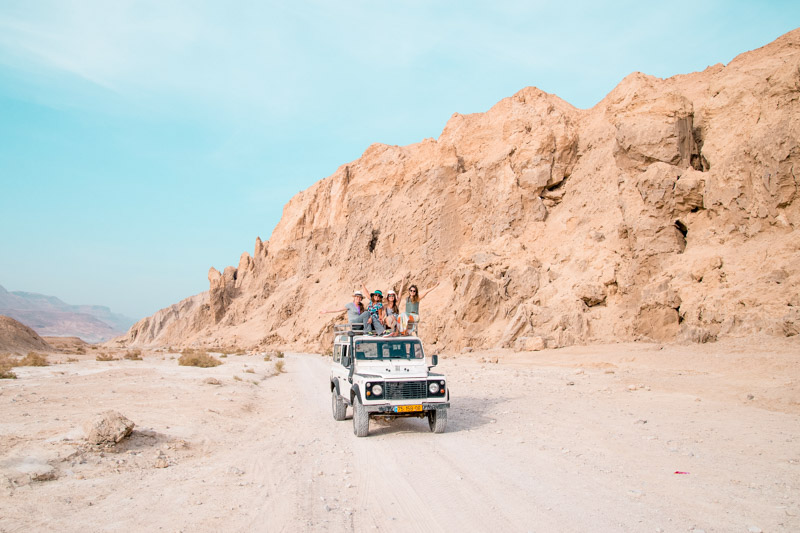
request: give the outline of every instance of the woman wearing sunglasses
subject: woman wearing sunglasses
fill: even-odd
[[[408,290],[410,295],[406,298],[405,308],[405,312],[400,315],[398,319],[399,327],[402,335],[407,335],[416,330],[416,323],[419,322],[419,302],[440,284],[438,283],[421,294],[416,285],[411,285]]]
[[[368,333],[373,332],[379,335],[384,332],[385,311],[383,301],[382,303],[383,297],[382,291],[378,290],[371,292],[367,289],[365,285],[362,285],[365,292],[370,294],[370,303],[367,308],[367,313],[369,313],[369,317],[365,322],[365,331]]]

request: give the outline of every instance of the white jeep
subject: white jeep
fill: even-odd
[[[428,366],[420,338],[413,336],[384,337],[364,334],[348,325],[337,325],[334,332],[333,360],[331,365],[330,382],[333,418],[338,421],[345,420],[348,405],[353,406],[353,424],[355,436],[361,437],[368,436],[370,417],[383,417],[387,418],[410,417],[427,418],[432,432],[439,433],[445,432],[449,405],[449,392],[444,375],[430,372],[431,367],[438,365],[438,355],[433,355]]]

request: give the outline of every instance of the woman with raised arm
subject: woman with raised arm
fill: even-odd
[[[366,321],[369,317],[368,311],[366,311],[362,302],[364,296],[361,291],[356,290],[353,294],[353,302],[349,302],[342,308],[327,310],[320,310],[320,314],[347,312],[348,323],[353,326],[352,330],[364,330],[365,328]]]
[[[366,286],[362,284],[364,291],[370,295],[370,303],[367,308],[369,315],[365,322],[365,328],[366,333],[373,332],[380,335],[384,332],[385,310],[382,302],[383,298],[383,294],[380,290],[376,290],[370,293]]]
[[[416,285],[411,285],[408,290],[409,294],[405,304],[405,312],[399,316],[399,328],[402,335],[408,335],[417,328],[413,325],[419,321],[419,302],[440,284],[438,283],[420,295]]]

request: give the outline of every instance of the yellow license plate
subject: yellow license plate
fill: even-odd
[[[405,406],[398,406],[394,408],[394,411],[398,413],[409,412],[418,412],[423,410],[421,405],[407,405]]]

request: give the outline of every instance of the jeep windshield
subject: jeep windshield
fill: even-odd
[[[423,359],[424,355],[421,342],[413,340],[399,340],[377,339],[375,340],[366,340],[356,341],[355,346],[355,351],[356,359],[361,360],[411,359]]]

